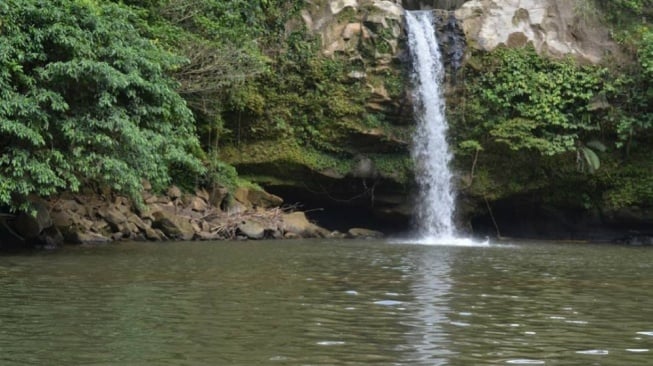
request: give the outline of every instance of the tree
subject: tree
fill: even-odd
[[[86,185],[106,186],[136,199],[140,197],[141,179],[149,179],[155,187],[161,188],[170,182],[170,169],[181,170],[192,176],[204,170],[197,156],[201,152],[195,135],[193,115],[175,89],[178,85],[166,73],[177,68],[184,60],[157,46],[156,42],[145,37],[134,24],[139,20],[135,13],[124,6],[97,0],[8,0],[0,4],[0,185],[0,205],[8,205],[14,209],[24,204],[25,197],[31,194],[46,196],[65,189],[75,191]]]

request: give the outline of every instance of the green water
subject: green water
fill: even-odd
[[[363,365],[649,365],[653,364],[653,249],[571,244],[519,244],[484,247],[417,246],[368,241],[272,241],[262,242],[143,244],[134,243],[95,247],[76,247],[50,252],[0,256],[0,365]]]

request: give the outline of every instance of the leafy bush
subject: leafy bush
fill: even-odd
[[[6,0],[0,6],[0,139],[0,203],[16,208],[30,194],[46,196],[63,189],[78,190],[81,186],[94,184],[109,187],[138,200],[142,179],[148,179],[158,188],[170,182],[169,167],[174,165],[191,175],[201,172],[203,168],[196,155],[201,154],[194,132],[193,117],[185,102],[175,90],[177,84],[165,73],[178,67],[183,60],[157,47],[155,42],[143,36],[133,24],[139,20],[131,10],[120,5],[99,1],[56,0],[47,2],[38,0]]]
[[[472,71],[467,74],[468,94],[476,105],[476,111],[467,118],[478,123],[476,127],[477,134],[488,134],[489,139],[494,142],[504,143],[513,150],[531,149],[545,155],[553,155],[576,150],[580,142],[599,129],[600,112],[593,113],[590,106],[592,99],[604,93],[604,77],[606,70],[591,66],[582,67],[575,65],[573,61],[554,61],[539,57],[532,48],[518,49],[501,48],[480,57],[481,72]]]

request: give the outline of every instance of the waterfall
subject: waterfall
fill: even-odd
[[[444,69],[433,23],[432,11],[406,11],[406,17],[409,45],[413,66],[413,90],[414,110],[417,126],[413,139],[412,157],[415,163],[415,173],[419,190],[416,207],[416,220],[418,235],[424,240],[440,240],[455,237],[455,232],[452,217],[455,206],[455,199],[451,185],[452,174],[448,167],[452,157],[446,140],[447,124],[445,117],[445,104],[442,88],[444,76]]]

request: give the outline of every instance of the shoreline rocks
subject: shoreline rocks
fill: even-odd
[[[345,237],[342,233],[332,232],[310,221],[303,212],[280,207],[283,202],[281,198],[260,190],[249,188],[240,188],[232,195],[221,189],[218,193],[199,189],[193,194],[183,193],[178,187],[172,186],[164,194],[156,195],[146,189],[143,193],[144,203],[143,207],[136,207],[126,197],[118,195],[104,196],[100,194],[75,194],[67,193],[45,200],[34,200],[36,216],[23,213],[17,215],[3,214],[3,225],[10,236],[23,246],[39,246],[54,247],[64,244],[103,244],[118,241],[166,241],[243,240]]]

